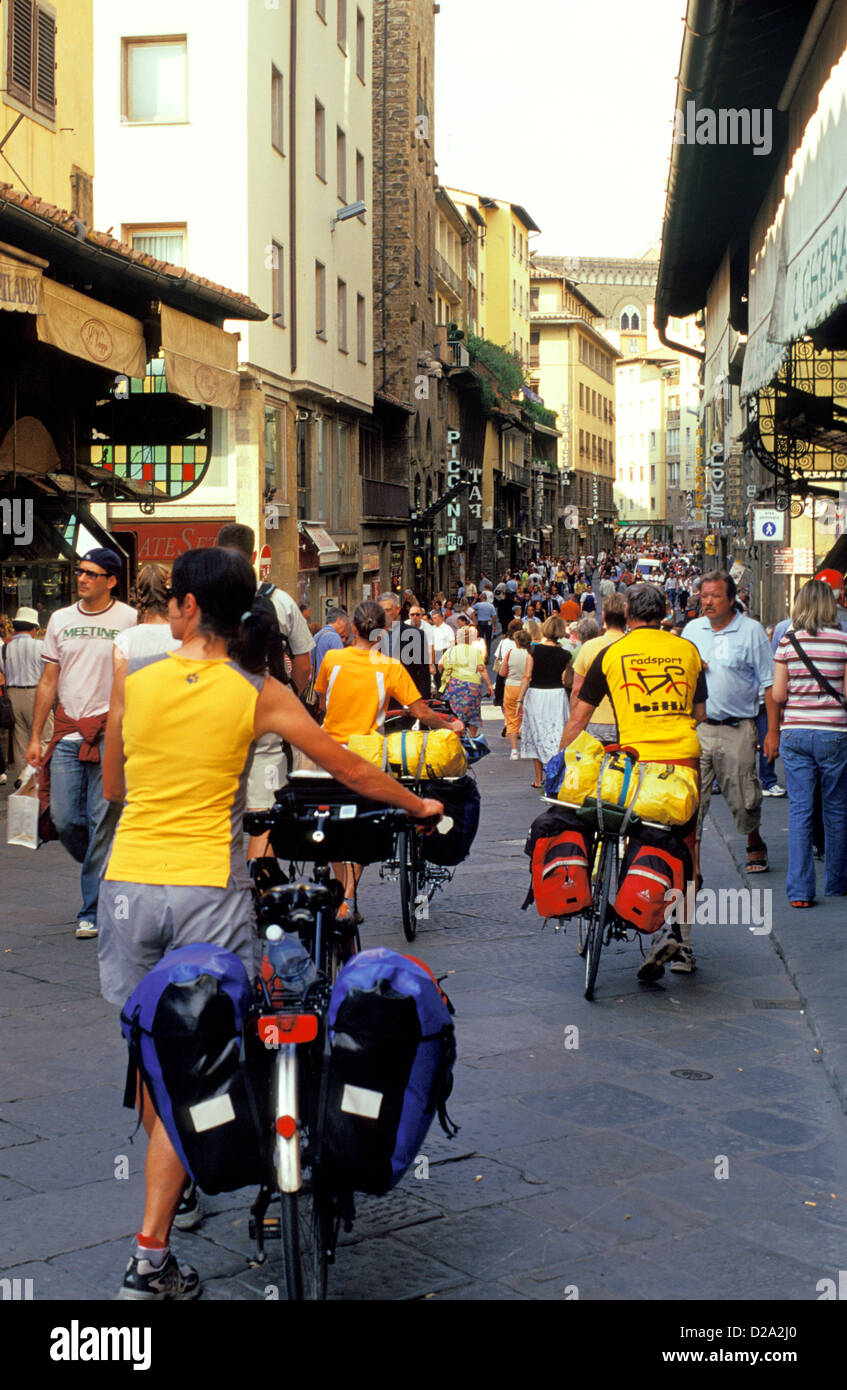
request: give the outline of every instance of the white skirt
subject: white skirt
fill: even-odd
[[[525,694],[520,744],[521,758],[536,758],[545,765],[558,752],[563,730],[569,716],[567,695],[564,689],[537,689],[529,688]]]

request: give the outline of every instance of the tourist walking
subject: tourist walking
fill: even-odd
[[[544,765],[557,753],[568,716],[568,704],[563,682],[565,671],[572,657],[558,643],[567,630],[563,618],[555,616],[546,620],[541,629],[541,639],[532,647],[518,693],[517,708],[522,711],[522,718],[520,758],[533,760],[535,776],[532,785],[538,790],[542,786]]]
[[[793,908],[809,908],[815,900],[815,866],[813,854],[813,810],[816,787],[821,786],[824,832],[824,891],[827,896],[847,895],[847,669],[847,635],[840,630],[835,599],[829,585],[812,579],[799,590],[792,612],[792,628],[781,638],[775,656],[773,699],[782,710],[780,748],[789,800],[787,895]]]

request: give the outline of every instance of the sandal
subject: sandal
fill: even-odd
[[[533,782],[530,785],[532,789],[542,789],[544,784],[542,783],[538,783]]]
[[[764,844],[754,848],[748,848],[747,853],[746,871],[747,875],[768,872],[769,866],[766,846]]]

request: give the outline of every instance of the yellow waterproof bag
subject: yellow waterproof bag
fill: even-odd
[[[467,758],[458,735],[449,729],[428,729],[421,731],[402,731],[390,733],[386,738],[387,760],[391,772],[396,776],[420,779],[454,778],[464,776],[467,771]]]
[[[558,794],[558,799],[572,805],[581,805],[587,797],[596,796],[598,774],[604,751],[602,743],[584,730],[569,746],[565,751],[565,773]]]
[[[382,734],[377,733],[365,734],[351,734],[347,744],[348,750],[366,760],[379,768],[383,768],[384,738]]]
[[[671,764],[645,763],[641,766],[646,771],[635,802],[634,811],[643,819],[670,825],[681,825],[688,821],[697,810],[699,793],[698,774],[695,769]]]

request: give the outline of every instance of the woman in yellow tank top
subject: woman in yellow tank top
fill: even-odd
[[[262,604],[255,607],[256,581],[250,564],[238,552],[215,548],[189,551],[174,562],[169,601],[170,630],[182,643],[178,650],[133,662],[115,678],[104,747],[103,790],[108,800],[125,802],[100,893],[106,904],[99,940],[101,984],[106,999],[122,1004],[154,963],[170,949],[194,941],[211,941],[236,952],[251,971],[254,933],[252,900],[241,847],[246,761],[252,743],[265,733],[276,733],[363,796],[403,809],[416,819],[444,813],[440,802],[420,798],[322,732],[291,690],[266,674],[266,658],[273,629]],[[168,1249],[170,1228],[188,1178],[146,1093],[143,1116],[149,1139],[146,1208],[135,1254],[129,1262],[120,1297],[192,1298],[200,1291],[196,1271],[178,1264]]]

